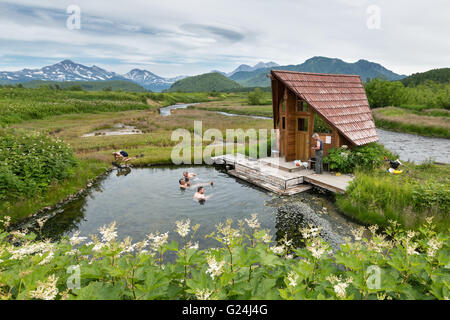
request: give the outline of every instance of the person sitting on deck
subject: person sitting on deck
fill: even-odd
[[[322,141],[317,133],[314,133],[312,136],[315,142],[315,145],[311,148],[316,151],[315,152],[316,161],[315,164],[315,173],[318,174],[322,174],[323,172],[323,166],[322,162],[323,156],[323,141]]]

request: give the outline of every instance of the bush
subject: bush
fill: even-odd
[[[329,150],[327,156],[324,157],[324,163],[328,163],[331,170],[338,171],[342,173],[351,173],[358,167],[368,171],[378,167],[383,163],[383,155],[392,155],[381,145],[376,143],[372,143],[365,146],[351,148],[350,150],[346,145],[339,148],[334,148]]]
[[[260,88],[254,88],[256,89],[252,92],[249,92],[248,95],[248,104],[251,105],[263,105],[264,93]]]
[[[45,190],[51,183],[65,179],[72,172],[71,169],[77,164],[72,150],[61,141],[55,141],[48,137],[37,133],[30,134],[9,129],[0,129],[0,200],[25,197],[30,197]]]
[[[372,108],[376,108],[388,106],[396,106],[402,103],[405,103],[404,98],[404,87],[402,83],[398,81],[391,82],[391,81],[376,78],[371,80],[365,84],[365,88],[369,104]]]
[[[85,243],[86,238],[76,235],[53,243],[48,241],[36,241],[34,234],[0,231],[0,299],[70,299],[97,300],[186,299],[190,300],[225,299],[245,300],[254,299],[369,299],[447,299],[449,295],[448,272],[449,254],[449,236],[435,233],[430,220],[417,232],[405,232],[395,223],[386,229],[386,234],[377,233],[377,228],[353,230],[354,241],[350,241],[335,250],[318,236],[320,228],[301,229],[304,240],[304,248],[294,248],[291,241],[285,238],[274,244],[267,230],[260,230],[256,215],[235,227],[230,219],[223,225],[216,226],[218,231],[208,236],[218,241],[218,247],[200,251],[193,238],[200,225],[190,226],[190,220],[177,222],[177,232],[182,239],[181,243],[167,241],[168,233],[150,234],[146,240],[133,244],[129,238],[118,242],[115,223],[99,229],[101,236],[93,237],[93,242]],[[175,257],[172,263],[164,259],[170,251]],[[41,229],[46,220],[39,220]],[[8,240],[14,241],[18,245],[12,245]],[[78,284],[68,289],[68,284]],[[10,222],[4,219],[6,225]]]

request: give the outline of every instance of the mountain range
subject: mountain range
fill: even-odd
[[[313,57],[298,65],[277,66],[276,69],[303,72],[338,74],[355,74],[360,75],[363,81],[373,78],[382,77],[389,80],[401,80],[407,76],[397,74],[389,70],[377,63],[367,61],[362,59],[354,63],[348,63],[340,59],[323,57]],[[258,86],[263,87],[270,86],[269,79],[265,76],[272,68],[268,67],[251,71],[240,71],[231,75],[230,78],[245,87],[253,87]]]
[[[159,92],[170,88],[173,84],[182,79],[191,77],[183,76],[168,78],[159,76],[149,71],[140,69],[134,69],[123,75],[103,69],[94,65],[90,67],[76,63],[70,60],[64,60],[58,63],[38,69],[25,69],[13,72],[7,71],[0,71],[0,84],[5,84],[26,83],[34,80],[66,82],[67,81],[101,81],[122,80],[131,81],[138,84],[148,90]],[[266,75],[273,68],[285,70],[308,72],[325,73],[359,74],[364,81],[370,78],[382,77],[391,80],[400,80],[406,76],[397,74],[376,63],[365,60],[360,60],[354,63],[348,63],[336,58],[318,57],[314,57],[307,60],[303,64],[281,66],[274,62],[259,62],[253,66],[242,64],[231,72],[227,73],[216,70],[212,72],[217,72],[240,84],[242,87],[266,87],[271,85]]]
[[[19,71],[13,72],[4,71],[0,73],[0,83],[26,83],[34,80],[66,82],[67,81],[101,81],[120,80],[131,81],[138,84],[148,90],[154,91],[158,92],[169,88],[175,82],[187,76],[180,76],[172,78],[165,78],[154,74],[146,70],[134,69],[123,75],[111,72],[94,65],[91,67],[76,63],[70,60],[64,60],[53,65],[44,67],[40,69],[24,69]]]

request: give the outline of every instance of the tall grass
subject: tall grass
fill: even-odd
[[[434,216],[434,222],[438,225],[440,230],[445,231],[450,227],[450,184],[449,180],[450,169],[449,165],[442,166],[429,164],[421,166],[417,166],[410,164],[407,172],[400,175],[392,175],[381,170],[374,172],[357,172],[356,177],[350,184],[345,194],[337,197],[336,202],[340,210],[366,224],[377,224],[381,226],[387,226],[390,220],[396,221],[407,228],[415,229],[422,224],[427,216]]]

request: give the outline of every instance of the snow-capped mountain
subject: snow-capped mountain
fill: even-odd
[[[0,80],[5,80],[14,83],[31,81],[32,80],[57,81],[91,81],[114,80],[125,80],[124,77],[113,72],[108,71],[96,66],[88,67],[74,62],[70,60],[65,60],[53,65],[44,67],[40,69],[24,69],[20,71],[12,72],[0,72]]]
[[[4,71],[0,71],[0,82],[7,83],[22,83],[34,80],[53,81],[95,81],[118,80],[126,80],[134,82],[147,89],[157,92],[167,89],[175,82],[187,76],[181,76],[170,78],[164,78],[146,70],[134,69],[123,75],[111,72],[94,65],[90,67],[76,63],[70,60],[64,60],[58,63],[38,69],[25,69],[13,72]]]
[[[229,77],[238,72],[242,71],[247,72],[254,71],[258,69],[266,68],[270,68],[279,66],[280,65],[272,61],[265,63],[264,62],[260,62],[252,66],[246,64],[242,64],[234,70],[226,75]]]
[[[180,76],[172,78],[165,78],[157,75],[149,71],[145,70],[137,69],[133,69],[124,75],[125,78],[132,81],[137,83],[143,87],[150,90],[155,91],[161,91],[169,88],[175,82],[188,76]]]

